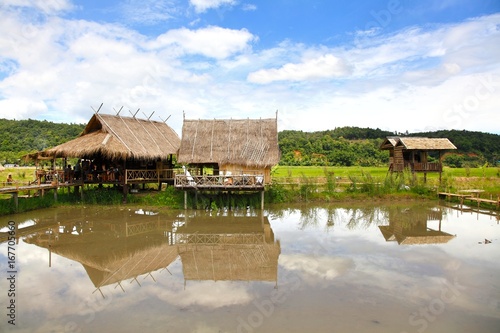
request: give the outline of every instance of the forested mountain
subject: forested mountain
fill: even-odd
[[[65,124],[34,120],[30,119],[26,120],[14,120],[0,119],[0,163],[18,163],[19,158],[28,153],[52,147],[75,138],[82,132],[85,126],[84,124]]]
[[[331,130],[312,132],[285,130],[278,133],[278,141],[282,155],[280,165],[286,165],[367,166],[384,165],[388,163],[388,152],[379,150],[380,143],[388,136],[394,136],[394,133],[377,129],[353,127],[340,127]],[[18,163],[20,157],[28,153],[52,147],[75,138],[83,131],[85,124],[65,124],[34,120],[14,120],[0,119],[0,163]],[[500,159],[500,135],[479,132],[450,130],[443,130],[433,132],[404,134],[408,136],[441,137],[449,138],[458,147],[457,151],[447,155],[445,162],[451,166],[481,166],[487,162],[491,165],[495,165]]]
[[[331,130],[314,132],[293,131],[287,130],[278,133],[278,139],[282,155],[280,165],[325,165],[350,166],[354,165],[367,166],[386,164],[388,161],[388,153],[385,151],[380,151],[379,147],[385,137],[394,135],[394,133],[376,129],[353,127],[342,127]]]

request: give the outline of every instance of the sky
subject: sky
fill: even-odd
[[[452,129],[500,133],[500,0],[360,0],[342,1],[320,0],[149,0],[106,1],[90,0],[0,0],[0,118],[44,120],[63,123],[87,123],[96,111],[165,121],[181,136],[183,119],[239,119],[278,118],[278,130],[322,131],[344,126],[370,127],[396,132],[416,132]]]

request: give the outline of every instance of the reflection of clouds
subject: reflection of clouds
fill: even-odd
[[[279,259],[279,264],[287,270],[305,274],[305,278],[319,278],[325,280],[332,280],[341,275],[345,274],[346,272],[354,267],[353,261],[350,259],[335,257],[329,257],[325,256],[321,257],[302,254],[295,254],[287,255],[282,254]]]
[[[241,284],[229,281],[199,281],[195,282],[189,282],[185,290],[182,286],[175,286],[172,288],[164,288],[159,292],[155,289],[150,291],[160,299],[173,305],[181,307],[186,307],[194,305],[202,306],[210,308],[219,308],[225,306],[244,304],[249,303],[253,298],[250,294],[248,287]]]
[[[360,213],[356,228],[346,228],[351,211],[339,207],[334,213],[339,217],[331,233],[326,232],[326,210],[319,208],[320,224],[310,224],[304,229],[300,230],[302,209],[276,211],[271,221],[275,237],[280,239],[283,253],[279,257],[278,289],[273,289],[274,283],[225,281],[184,281],[183,268],[180,258],[168,266],[168,270],[157,270],[149,274],[136,277],[140,285],[131,279],[121,281],[125,292],[114,283],[101,288],[106,300],[95,288],[81,264],[53,253],[52,268],[48,268],[48,250],[21,241],[17,248],[20,271],[18,283],[19,318],[23,323],[14,332],[97,332],[136,331],[207,332],[231,332],[236,329],[238,316],[247,321],[258,319],[261,314],[265,323],[254,331],[325,331],[334,319],[339,331],[353,331],[353,321],[360,324],[358,331],[374,331],[372,319],[385,323],[378,326],[381,331],[417,331],[408,322],[409,315],[423,309],[434,315],[443,303],[443,314],[436,317],[428,331],[436,331],[438,324],[446,332],[455,318],[460,317],[463,321],[470,320],[483,328],[500,319],[500,303],[498,253],[498,224],[488,218],[452,214],[446,215],[442,222],[442,229],[458,236],[453,241],[443,245],[400,246],[395,243],[387,243],[376,224],[365,229],[366,222],[373,215]],[[259,309],[273,300],[273,293],[279,292],[281,302],[274,303],[272,315],[266,317]],[[0,267],[6,272],[6,248],[3,243],[0,247]],[[492,245],[477,244],[477,239],[485,234],[494,239]],[[7,280],[1,279],[0,290],[5,290]],[[338,318],[332,315],[337,309],[341,310]],[[436,230],[436,220],[428,223]],[[359,318],[370,318],[364,323]]]

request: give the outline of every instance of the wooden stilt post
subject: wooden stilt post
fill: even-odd
[[[58,199],[57,193],[58,189],[58,180],[56,180],[56,186],[54,188],[54,199],[56,203]]]
[[[184,209],[187,210],[187,192],[185,189],[184,194]]]
[[[265,191],[263,189],[261,192],[261,209],[263,212],[264,208],[264,195]]]
[[[126,203],[127,201],[127,196],[129,189],[129,185],[126,183],[124,183],[123,188],[123,203]]]
[[[18,211],[19,202],[18,197],[18,192],[14,192],[13,194],[12,192],[13,201],[14,199],[15,210]]]

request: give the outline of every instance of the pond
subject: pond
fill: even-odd
[[[155,211],[140,207],[67,207],[0,217],[0,225],[11,227],[11,233],[17,236],[9,241],[8,227],[4,227],[0,236],[1,310],[0,332],[498,332],[500,325],[500,227],[498,217],[433,203],[341,204],[344,205],[268,207],[262,214],[259,211]]]

